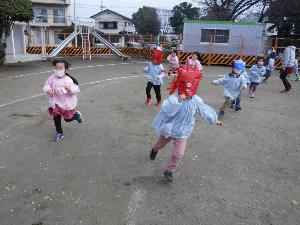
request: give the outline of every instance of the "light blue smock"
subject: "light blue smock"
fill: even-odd
[[[195,95],[190,99],[179,102],[179,97],[177,92],[167,98],[163,103],[159,112],[156,116],[153,122],[153,127],[159,135],[166,137],[177,138],[187,138],[191,135],[195,122],[196,112],[200,115],[204,121],[208,122],[211,124],[216,124],[218,120],[217,114],[213,108],[205,104],[199,96]]]
[[[163,83],[164,72],[163,74],[162,70],[164,70],[164,68],[162,64],[157,65],[150,62],[148,66],[149,67],[145,67],[144,70],[147,74],[148,72],[148,81],[155,85],[162,85]]]
[[[266,72],[266,70],[264,66],[260,67],[259,68],[256,64],[254,65],[250,68],[250,73],[249,78],[250,82],[254,82],[259,83],[261,82],[262,76],[264,76]]]
[[[213,84],[218,85],[223,85],[224,87],[223,95],[225,98],[229,98],[232,100],[236,99],[240,93],[241,91],[241,87],[244,85],[242,76],[236,77],[230,74],[222,78],[213,81]]]

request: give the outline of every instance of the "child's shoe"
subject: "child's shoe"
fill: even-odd
[[[255,98],[255,94],[252,92],[250,96],[250,98]]]
[[[81,111],[77,111],[75,114],[75,117],[78,123],[82,123],[83,122],[83,118],[80,112]]]
[[[158,151],[154,151],[154,149],[152,149],[150,153],[150,160],[153,160],[151,161],[155,160],[155,159],[157,155]]]
[[[170,172],[167,170],[165,171],[164,172],[164,179],[169,182],[172,183],[173,181],[173,179],[172,172]]]
[[[218,119],[221,120],[224,118],[225,112],[224,111],[220,111],[219,114]]]
[[[235,104],[234,100],[231,104],[230,109],[234,109],[235,108]]]
[[[56,133],[53,139],[53,141],[59,142],[57,141],[59,141],[64,137],[62,133]]]
[[[159,106],[161,105],[161,101],[157,101],[156,106],[160,107]]]
[[[235,107],[235,111],[238,111],[243,109],[238,105],[236,106]]]
[[[146,102],[145,100],[145,105],[148,106],[149,106],[151,102],[151,98],[147,98]]]
[[[295,81],[299,81],[300,80],[299,77],[295,79]]]

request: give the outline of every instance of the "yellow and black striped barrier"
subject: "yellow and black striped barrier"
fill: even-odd
[[[256,56],[243,56],[231,54],[225,54],[205,53],[201,54],[201,63],[204,65],[219,65],[230,66],[234,60],[241,59],[246,62],[246,64],[248,67],[253,65],[255,62]],[[130,47],[118,48],[122,53],[126,55],[145,58],[150,59],[151,57],[151,49],[141,49]],[[81,47],[66,47],[61,51],[60,55],[65,56],[79,56],[83,53]],[[110,49],[106,48],[101,48],[91,47],[91,55],[109,55],[114,53]],[[27,47],[26,52],[29,54],[42,54],[42,47],[38,46],[33,46],[31,47]],[[184,52],[180,51],[178,54],[179,60],[181,64],[185,63],[187,59],[192,53],[188,52]],[[56,48],[54,46],[46,46],[46,53],[49,54]],[[279,69],[281,66],[281,60],[277,57],[275,64],[276,69]],[[168,51],[164,53],[164,60],[172,52]],[[300,60],[299,63],[300,66]]]

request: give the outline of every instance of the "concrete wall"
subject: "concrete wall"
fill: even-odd
[[[25,36],[24,32],[25,28],[25,25],[19,24],[15,24],[13,29],[14,33],[14,43],[15,47],[16,55],[25,54],[26,52],[25,45],[24,47],[26,37]],[[10,35],[7,40],[7,47],[6,51],[7,55],[13,55],[13,48],[12,39],[12,35]]]

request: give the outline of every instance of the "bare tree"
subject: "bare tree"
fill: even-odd
[[[194,0],[194,2],[196,2],[203,6],[208,15],[216,18],[220,20],[229,20],[233,21],[237,20],[239,16],[240,16],[252,8],[258,5],[261,5],[262,10],[261,8],[260,20],[262,20],[265,14],[265,10],[267,9],[267,5],[269,1],[270,0]]]

